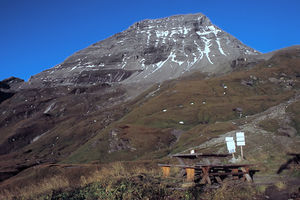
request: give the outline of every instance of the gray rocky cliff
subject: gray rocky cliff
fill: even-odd
[[[105,82],[110,83],[141,84],[156,83],[179,77],[188,72],[197,71],[212,73],[229,72],[231,61],[237,58],[260,54],[260,53],[242,43],[234,37],[212,24],[210,20],[202,14],[191,14],[189,15],[178,15],[160,19],[150,20],[145,20],[135,23],[126,30],[77,52],[70,56],[62,63],[50,69],[44,71],[32,77],[26,85],[32,87],[51,87],[59,85],[77,85],[96,84]]]

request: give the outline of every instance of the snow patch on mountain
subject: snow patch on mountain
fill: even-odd
[[[178,77],[188,71],[195,70],[212,73],[229,70],[230,64],[224,64],[240,57],[258,54],[260,53],[248,47],[230,35],[211,23],[209,19],[202,14],[192,14],[190,15],[180,15],[154,20],[145,20],[135,23],[126,30],[77,52],[68,58],[62,63],[52,68],[34,76],[30,80],[30,86],[39,85],[44,85],[89,84],[95,81],[100,83],[105,79],[101,78],[107,70],[122,70],[121,73],[130,74],[130,76],[120,76],[116,73],[112,73],[119,77],[110,79],[127,83],[131,83],[161,82],[168,79]],[[45,78],[41,84],[41,78]]]

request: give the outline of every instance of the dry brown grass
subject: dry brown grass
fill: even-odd
[[[1,185],[0,190],[0,200],[9,200],[17,197],[20,199],[37,199],[39,195],[45,194],[49,194],[56,190],[61,190],[73,189],[79,187],[83,187],[91,183],[100,182],[106,185],[110,185],[111,182],[117,179],[130,177],[142,174],[146,174],[152,177],[160,176],[160,170],[155,163],[144,161],[146,162],[117,162],[100,165],[52,165],[43,167],[39,170],[33,169],[36,173],[31,173],[29,169],[25,177],[15,177],[16,181],[6,182],[10,185]],[[54,175],[50,176],[44,175],[46,173]]]
[[[64,188],[68,188],[70,185],[70,183],[67,178],[66,178],[62,176],[54,176],[54,177],[42,180],[40,182],[27,185],[23,187],[18,187],[11,189],[5,189],[2,191],[0,191],[0,199],[4,199],[8,200],[12,199],[16,197],[20,197],[23,199],[34,199],[38,193],[39,194],[46,193],[55,190]]]
[[[254,197],[258,194],[258,190],[253,186],[255,185],[245,184],[237,184],[233,182],[226,182],[219,188],[215,190],[210,192],[208,196],[210,196],[210,199],[219,200],[239,199],[250,200],[255,199],[252,197]]]
[[[87,177],[82,177],[82,179],[81,186],[86,185],[93,182],[104,181],[108,181],[116,178],[127,177],[133,176],[141,174],[146,174],[154,177],[160,175],[160,171],[158,167],[154,168],[154,167],[150,168],[143,166],[131,166],[127,165],[130,163],[126,162],[114,162],[96,171],[91,175]]]

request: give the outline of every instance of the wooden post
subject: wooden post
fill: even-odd
[[[234,160],[235,158],[234,153],[232,153],[232,156]]]
[[[169,177],[170,173],[170,166],[162,166],[163,174],[164,177]]]
[[[185,168],[187,176],[186,179],[187,182],[191,182],[194,181],[195,173],[195,169],[193,168]]]
[[[238,168],[234,168],[233,170],[232,168],[232,173],[233,179],[236,179],[234,180],[239,179],[238,172]]]
[[[241,148],[241,157],[242,161],[244,157],[243,154],[243,150],[242,146],[240,146]]]
[[[252,182],[253,181],[250,175],[249,174],[249,168],[247,167],[241,167],[242,172],[244,172],[243,177],[243,179],[249,181],[247,182]]]
[[[201,167],[203,174],[202,173],[202,178],[200,182],[201,184],[205,184],[206,182],[211,185],[211,181],[209,177],[209,173],[210,167]]]

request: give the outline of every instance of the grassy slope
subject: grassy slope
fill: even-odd
[[[9,172],[16,173],[20,170],[39,163],[55,163],[65,158],[94,136],[97,132],[105,127],[113,121],[120,118],[126,111],[125,104],[117,106],[118,102],[122,100],[125,90],[121,88],[97,85],[89,87],[78,87],[70,88],[66,87],[56,88],[48,88],[40,90],[26,91],[22,91],[18,93],[12,98],[2,103],[0,109],[12,110],[4,115],[0,115],[0,133],[5,133],[0,135],[0,153],[2,146],[11,152],[0,156],[0,180],[2,172]],[[48,115],[43,114],[44,110],[55,101],[54,107]],[[39,135],[42,136],[32,143],[33,139]],[[82,90],[82,93],[74,94],[76,90]],[[8,124],[4,125],[6,117],[9,121]],[[27,112],[32,113],[27,116],[22,115]],[[12,114],[15,109],[17,114]]]
[[[101,162],[107,162],[115,160],[134,160],[140,158],[145,158],[145,154],[149,155],[152,150],[152,155],[159,157],[166,156],[168,153],[181,151],[196,144],[200,144],[214,137],[237,128],[229,121],[239,119],[239,113],[232,110],[235,108],[243,108],[243,116],[252,115],[263,111],[282,102],[286,101],[295,95],[296,89],[299,89],[299,78],[300,70],[299,66],[300,60],[297,56],[297,52],[291,52],[288,54],[281,54],[266,62],[262,62],[252,69],[232,73],[228,75],[206,79],[205,80],[201,74],[198,78],[194,75],[191,79],[187,78],[171,81],[160,86],[154,86],[148,93],[148,95],[140,96],[138,100],[133,104],[134,109],[119,121],[111,125],[75,152],[65,161],[73,163],[94,161]],[[108,152],[110,148],[109,141],[111,130],[118,129],[124,125],[132,127],[118,135],[119,139],[126,139],[135,150],[124,149],[110,154]],[[169,145],[173,142],[172,135],[172,130],[181,130],[185,131],[178,142],[174,145]],[[241,84],[242,81],[252,81],[252,86]],[[275,83],[268,80],[271,77],[281,81]],[[287,81],[293,81],[293,87],[289,88]],[[224,89],[222,84],[225,84],[228,88]],[[179,121],[183,121],[184,125],[179,124]],[[168,109],[164,113],[162,109]],[[204,100],[207,104],[202,104]]]

